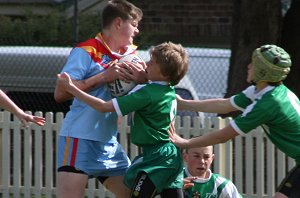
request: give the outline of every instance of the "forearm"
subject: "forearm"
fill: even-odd
[[[213,145],[225,142],[215,133],[213,132],[201,136],[195,137],[190,139],[188,144],[187,145],[188,148],[207,147],[205,146]]]
[[[77,98],[82,101],[86,103],[98,111],[103,112],[111,112],[115,111],[113,105],[111,101],[109,101],[107,102],[101,99],[90,95],[86,93],[78,88],[74,86],[72,86],[68,91]]]
[[[224,143],[233,138],[239,135],[231,126],[232,125],[229,125],[224,128],[213,132],[210,132],[204,135],[192,138],[188,141],[187,146],[189,148],[203,147],[206,146],[213,145],[221,143]]]
[[[188,110],[193,111],[203,112],[212,113],[218,113],[222,114],[231,112],[236,110],[231,104],[229,99],[209,99],[205,100],[184,100],[178,101],[178,109]]]
[[[5,94],[1,89],[0,91],[0,102],[1,108],[2,108],[18,116],[19,115],[25,112],[22,111],[24,110],[22,110]]]
[[[72,83],[79,89],[85,92],[88,92],[96,87],[104,85],[106,82],[107,84],[106,79],[103,73],[101,73],[87,79],[78,81],[74,80],[72,80]],[[66,90],[62,89],[60,85],[57,83],[54,94],[55,100],[58,102],[63,102],[68,100],[73,99],[73,95],[71,94]]]

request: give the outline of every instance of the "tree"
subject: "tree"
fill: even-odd
[[[280,40],[282,19],[281,10],[281,0],[242,0],[244,1],[236,0],[234,2],[233,16],[231,49],[232,53],[230,61],[227,92],[225,97],[229,97],[247,87],[248,85],[246,81],[247,71],[247,67],[251,60],[252,53],[254,49],[264,44],[277,44]]]
[[[284,19],[282,35],[281,46],[291,55],[292,63],[291,71],[287,78],[284,82],[288,88],[289,87],[299,98],[300,96],[300,75],[299,77],[300,69],[300,41],[299,37],[300,33],[300,11],[299,13],[300,7],[300,1],[298,0],[293,0],[290,8],[287,12]]]

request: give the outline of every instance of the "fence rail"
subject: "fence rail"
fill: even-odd
[[[0,192],[3,198],[15,197],[30,198],[34,196],[36,198],[42,197],[50,198],[55,197],[56,177],[56,143],[57,137],[63,118],[63,113],[45,113],[47,123],[41,127],[31,124],[26,128],[22,128],[19,121],[8,112],[6,111],[0,113],[0,166],[1,170],[0,175]],[[285,156],[281,151],[277,150],[267,138],[261,128],[258,128],[251,133],[245,136],[238,136],[234,140],[221,144],[215,146],[215,158],[212,170],[232,180],[235,184],[240,192],[247,198],[253,198],[272,197],[276,187],[295,163],[292,159]],[[230,119],[212,118],[207,117],[203,120],[198,117],[191,118],[186,116],[182,119],[177,116],[176,125],[177,132],[186,138],[205,134],[227,125]],[[119,140],[132,160],[139,152],[138,147],[130,143],[128,139],[131,128],[127,125],[126,116],[119,119]],[[111,198],[115,196],[105,189],[93,179],[90,179],[85,192],[86,197],[92,198],[97,197],[102,198],[104,197]],[[39,111],[35,115],[43,115]]]

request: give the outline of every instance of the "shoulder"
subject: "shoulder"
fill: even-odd
[[[108,50],[104,47],[100,41],[94,38],[93,38],[91,39],[90,39],[86,41],[80,43],[75,47],[80,48],[81,48],[91,55],[98,56],[96,55],[100,52],[102,54],[109,54]]]
[[[220,185],[229,186],[235,186],[231,180],[224,177],[219,174],[217,174],[213,173],[212,176],[216,178],[216,183]]]
[[[97,47],[102,44],[95,38],[90,38],[92,39],[89,39],[78,44],[76,47],[81,47],[83,48],[87,46],[93,47]]]

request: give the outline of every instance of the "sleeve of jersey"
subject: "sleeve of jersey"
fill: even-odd
[[[248,105],[252,103],[251,98],[252,96],[253,98],[253,93],[255,92],[255,88],[254,86],[250,86],[242,92],[238,94],[231,97],[230,100],[230,101],[233,106],[241,111],[243,111]]]
[[[77,48],[72,49],[72,50],[62,71],[62,73],[64,72],[68,73],[71,77],[73,79],[78,80],[82,80],[86,76],[87,70],[88,70],[92,60],[90,56],[86,51],[81,48],[75,47]]]
[[[237,132],[240,134],[244,134],[249,132],[254,129],[263,124],[267,124],[268,120],[273,119],[272,116],[273,116],[271,111],[269,111],[273,108],[269,105],[267,100],[258,100],[247,106],[246,108],[241,115],[237,116],[235,119],[230,121],[230,124],[235,130]]]
[[[148,92],[143,88],[124,96],[115,98],[113,99],[112,100],[113,105],[117,114],[121,116],[124,116],[132,112],[139,110],[143,108],[149,104],[151,100],[151,98]]]
[[[225,187],[222,191],[219,197],[222,198],[226,198],[231,197],[238,198],[242,197],[239,193],[235,185],[230,181],[229,180]]]

